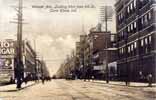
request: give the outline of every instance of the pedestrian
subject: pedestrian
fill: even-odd
[[[140,82],[143,82],[145,79],[144,75],[143,75],[142,71],[139,72]]]
[[[94,81],[94,76],[92,75],[91,79],[92,77],[92,81]]]
[[[147,79],[149,84],[148,85],[150,88],[152,85],[152,74],[148,74]]]
[[[43,75],[41,78],[42,82],[43,85],[45,80],[44,76]]]
[[[27,84],[28,79],[27,75],[24,79],[25,84]]]

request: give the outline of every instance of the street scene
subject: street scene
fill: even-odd
[[[156,22],[156,0],[76,0],[16,0],[0,0],[0,100],[156,100]]]
[[[155,88],[151,89],[153,88],[146,87],[146,85],[144,84],[135,84],[133,83],[131,87],[125,87],[123,83],[113,82],[112,81],[109,85],[107,84],[103,81],[95,81],[85,82],[81,80],[68,81],[66,80],[51,80],[53,81],[47,82],[43,85],[42,83],[36,83],[30,82],[28,86],[25,86],[25,89],[24,89],[17,91],[12,89],[15,89],[15,86],[13,85],[6,89],[5,87],[1,87],[0,90],[0,92],[1,100],[46,100],[155,100],[156,96],[156,95],[154,95],[156,92]]]

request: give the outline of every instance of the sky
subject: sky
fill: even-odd
[[[84,34],[83,31],[87,34],[88,34],[90,28],[94,27],[98,24],[99,20],[99,7],[105,5],[109,5],[113,6],[115,4],[115,0],[23,0],[24,7],[23,10],[23,17],[24,21],[23,30],[23,39],[29,40],[33,48],[36,48],[37,53],[39,58],[43,58],[46,62],[47,66],[50,71],[51,75],[55,73],[60,66],[60,65],[71,52],[71,51],[75,49],[75,42],[79,40],[79,36],[80,34]],[[10,22],[15,21],[16,21],[17,15],[15,8],[18,4],[18,0],[0,0],[0,40],[11,38],[12,39],[16,39],[17,29],[17,25],[13,23]],[[76,6],[85,5],[93,5],[93,8],[79,8],[74,12],[53,12],[53,10],[60,10],[60,8],[46,8],[46,6],[54,7],[57,5],[61,6],[60,7],[72,5]],[[115,32],[115,19],[113,15],[113,20],[109,25],[109,30],[113,32]],[[44,6],[44,8],[37,8],[41,6]],[[75,10],[74,7],[73,10]]]

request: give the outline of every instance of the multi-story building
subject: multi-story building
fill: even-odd
[[[85,56],[85,49],[87,37],[87,35],[80,35],[80,57],[79,55],[80,63],[80,71],[81,75],[80,73],[80,78],[84,78],[85,77],[86,69],[86,64],[85,59],[86,61]]]
[[[36,53],[32,48],[29,42],[27,41],[23,41],[23,57],[22,55],[23,61],[24,70],[25,74],[24,72],[24,77],[27,77],[29,75],[32,77],[36,77],[36,70],[37,72],[36,65],[36,57],[35,59]]]
[[[11,39],[7,39],[7,40],[0,41],[0,78],[2,81],[2,82],[6,81],[7,82],[14,82],[16,79],[16,72],[18,68],[17,67],[17,41]],[[32,48],[30,44],[29,44],[27,40],[26,42],[24,39],[22,47],[22,63],[23,65],[21,70],[20,70],[22,73],[22,77],[25,78],[29,76],[32,80],[32,78],[36,78],[37,73],[36,64],[36,58],[35,60],[36,53]]]
[[[118,48],[118,75],[120,79],[120,80],[133,81],[142,81],[146,79],[147,75],[152,74],[154,80],[155,80],[156,74],[156,59],[155,61],[156,49],[155,41],[156,35],[156,1],[154,0],[117,0],[116,5],[115,3],[116,13],[116,26],[118,38],[117,44]]]
[[[80,42],[76,42],[76,53],[75,57],[76,55],[75,64],[77,66],[74,66],[78,69],[79,69],[80,63],[80,57],[79,59],[80,55]]]
[[[91,62],[90,66],[92,67],[92,76],[93,74],[95,78],[102,79],[104,76],[106,72],[106,68],[108,60],[109,58],[110,60],[110,58],[109,54],[111,53],[106,52],[106,50],[105,49],[110,47],[110,37],[111,33],[109,32],[104,32],[98,31],[93,29],[93,31],[91,28],[90,33],[91,34],[88,34],[89,41],[90,55],[89,60],[90,58],[90,64]]]

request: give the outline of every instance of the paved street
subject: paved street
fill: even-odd
[[[5,86],[0,86],[0,100],[155,100],[156,98],[156,87],[150,88],[152,87],[140,86],[133,86],[127,87],[121,84],[116,84],[111,82],[109,85],[104,82],[97,81],[91,82],[85,82],[81,80],[70,81],[62,80],[53,80],[49,82],[45,82],[44,86],[41,82],[39,83],[33,83],[29,85],[23,89],[18,91],[15,89],[15,85]],[[7,90],[8,88],[8,92]]]

